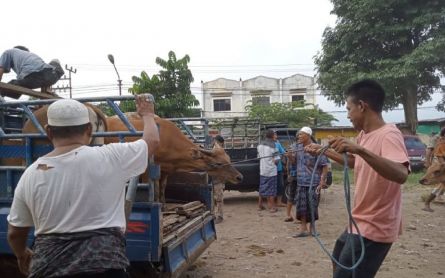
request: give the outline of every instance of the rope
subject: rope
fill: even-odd
[[[343,156],[344,164],[343,170],[345,199],[346,205],[346,209],[348,213],[349,231],[345,245],[346,246],[349,241],[351,241],[352,261],[352,265],[349,267],[342,264],[336,259],[333,256],[328,250],[317,234],[315,222],[314,220],[315,216],[313,200],[312,196],[310,196],[309,201],[310,210],[311,214],[311,226],[313,230],[313,235],[323,250],[330,258],[336,265],[346,270],[353,271],[353,277],[355,277],[355,270],[360,264],[364,260],[365,250],[364,240],[359,230],[358,226],[352,216],[351,201],[350,184],[348,170],[348,157],[345,152]],[[361,253],[359,259],[355,263],[355,252],[354,248],[353,239],[352,229],[353,225],[357,231],[360,242],[361,248]],[[313,194],[311,189],[313,188],[313,184],[315,176],[315,172],[320,161],[321,157],[327,150],[330,146],[324,146],[320,151],[320,153],[315,163],[313,172],[312,173],[309,191],[309,194]]]

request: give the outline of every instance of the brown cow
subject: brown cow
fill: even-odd
[[[242,181],[243,176],[234,167],[230,165],[230,158],[221,147],[211,150],[204,149],[196,145],[184,135],[178,127],[170,121],[157,117],[156,116],[155,120],[159,127],[160,135],[160,144],[155,152],[155,162],[161,166],[161,174],[159,194],[159,199],[162,203],[166,202],[164,193],[168,175],[178,171],[182,172],[195,171],[207,171],[209,175],[236,184]],[[107,119],[108,131],[129,131],[118,117],[114,116]],[[125,113],[129,120],[137,130],[143,130],[143,123],[140,117],[135,113]],[[105,138],[105,143],[118,142],[118,138]],[[132,141],[138,139],[134,137],[127,137],[126,141]]]
[[[100,109],[93,105],[86,103],[86,105],[89,111],[90,120],[94,132],[99,132],[107,130],[106,117]],[[48,104],[38,109],[33,113],[37,120],[43,128],[48,123],[47,114]],[[16,166],[20,166],[25,164],[24,160],[20,158],[5,158],[0,161],[0,165]],[[33,124],[31,120],[27,120],[24,125],[22,129],[22,133],[39,133],[37,127]],[[9,140],[3,140],[1,144],[8,145],[22,145],[23,143],[21,139],[11,139]],[[50,144],[49,140],[45,139],[35,139],[32,143],[37,145],[41,144]],[[104,139],[100,137],[96,137],[92,139],[92,144],[104,144]]]
[[[427,170],[425,174],[418,182],[424,185],[429,185],[440,184],[434,188],[430,195],[426,198],[425,203],[425,207],[422,209],[429,212],[433,212],[429,204],[444,191],[445,187],[445,162],[435,161]]]

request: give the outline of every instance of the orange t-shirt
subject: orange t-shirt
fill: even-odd
[[[402,229],[401,225],[402,221],[401,202],[401,184],[387,180],[381,176],[363,159],[359,156],[355,155],[354,175],[355,179],[355,185],[354,204],[352,213],[360,232],[366,238],[378,242],[391,243],[395,241],[401,233]],[[386,124],[382,127],[366,134],[362,130],[357,138],[357,143],[363,147],[377,155],[399,163],[404,164],[409,168],[409,161],[402,134],[396,126],[392,124]],[[353,232],[357,233],[354,227]]]

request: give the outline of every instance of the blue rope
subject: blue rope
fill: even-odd
[[[328,250],[317,234],[315,222],[315,213],[314,209],[313,196],[309,197],[309,203],[311,215],[311,226],[313,230],[313,235],[323,250],[330,258],[336,265],[346,270],[353,271],[353,278],[355,275],[355,270],[360,264],[364,260],[365,250],[364,240],[355,221],[352,216],[351,201],[350,184],[348,170],[348,158],[345,152],[343,156],[344,164],[343,174],[344,178],[344,189],[346,205],[346,209],[348,213],[349,231],[346,242],[345,247],[348,241],[352,242],[351,246],[352,254],[352,266],[346,266],[342,264],[336,259],[333,256]],[[361,254],[356,263],[355,259],[352,229],[353,225],[357,231],[359,238],[361,246]],[[316,160],[312,174],[311,179],[309,190],[310,195],[314,194],[312,192],[313,184],[315,176],[315,172],[317,168],[320,161],[321,157],[326,151],[330,147],[325,145],[321,150]]]

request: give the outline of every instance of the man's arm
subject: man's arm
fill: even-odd
[[[8,242],[13,252],[17,258],[20,271],[27,276],[29,273],[29,269],[32,256],[32,251],[27,247],[26,243],[30,229],[30,227],[16,227],[8,223],[8,232],[7,236]]]
[[[320,178],[320,182],[316,189],[318,194],[320,191],[320,190],[326,187],[326,181],[328,170],[328,165],[324,165],[322,169],[322,172]]]
[[[147,143],[148,147],[148,153],[149,157],[153,155],[160,142],[158,130],[154,118],[154,105],[146,95],[139,95],[135,97],[136,101],[136,106],[138,114],[140,115],[143,121],[144,125],[143,133],[142,138]]]
[[[337,152],[333,149],[329,147],[324,153],[327,157],[333,160],[339,164],[343,166],[344,162],[343,154]],[[320,155],[321,153],[322,146],[318,144],[312,143],[310,144],[304,148],[305,151],[310,153],[313,155]],[[348,162],[348,167],[352,169],[353,168],[354,168],[355,161],[355,157],[351,154],[347,154]]]
[[[1,66],[0,69],[0,82],[2,79],[2,77],[4,73],[4,70]]]
[[[361,156],[377,173],[386,179],[391,181],[396,182],[401,184],[405,182],[408,176],[408,168],[404,164],[390,160],[386,158],[377,155],[364,148],[363,147],[344,138],[339,137],[329,141],[330,145],[336,152],[340,153],[347,152]]]

